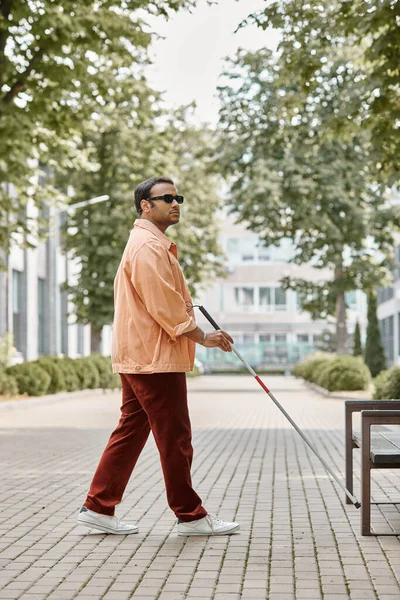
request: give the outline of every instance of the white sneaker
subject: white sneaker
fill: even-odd
[[[202,536],[206,535],[210,536],[217,535],[226,535],[234,533],[240,529],[240,524],[233,522],[225,522],[210,514],[207,515],[207,516],[201,519],[189,522],[184,522],[178,523],[178,536]]]
[[[77,523],[81,525],[99,530],[105,533],[124,535],[125,534],[131,534],[138,533],[138,527],[133,524],[128,524],[121,521],[115,516],[104,515],[90,510],[85,507],[82,507],[77,518]]]

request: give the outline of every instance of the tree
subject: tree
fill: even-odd
[[[283,54],[286,77],[295,76],[305,92],[312,92],[319,84],[319,80],[329,64],[336,61],[336,70],[334,74],[340,84],[341,101],[331,115],[331,125],[336,134],[347,135],[350,118],[355,126],[371,130],[371,147],[370,156],[371,168],[376,168],[384,174],[389,184],[398,181],[399,172],[400,137],[398,133],[400,90],[400,37],[399,33],[400,3],[395,0],[383,0],[375,3],[370,0],[309,0],[306,5],[293,0],[274,0],[267,4],[266,8],[250,16],[242,25],[252,20],[264,29],[272,27],[280,30],[279,50]],[[354,76],[352,81],[342,82],[343,70],[351,70]],[[345,50],[346,59],[338,63],[337,58]]]
[[[361,337],[360,328],[359,322],[357,321],[355,328],[353,339],[353,356],[361,356],[363,352],[362,351]]]
[[[108,107],[96,122],[91,124],[84,138],[85,151],[93,163],[98,163],[101,167],[95,172],[70,172],[66,176],[75,189],[77,201],[103,192],[111,195],[108,202],[77,210],[69,221],[70,231],[66,242],[71,255],[78,259],[81,269],[76,283],[69,288],[70,298],[74,302],[77,320],[83,323],[90,323],[92,332],[92,351],[99,351],[101,331],[104,325],[111,324],[113,319],[113,282],[123,250],[137,214],[134,207],[133,190],[139,182],[155,174],[171,176],[185,196],[181,223],[169,231],[168,235],[177,242],[180,254],[180,262],[193,294],[198,286],[211,279],[225,274],[224,257],[217,241],[218,233],[216,215],[221,202],[217,192],[218,178],[208,172],[212,142],[211,132],[190,125],[190,108],[181,110],[156,122],[161,115],[149,96],[146,116],[137,121],[130,105]]]
[[[386,368],[386,361],[384,347],[383,347],[377,314],[377,301],[376,296],[373,292],[368,295],[368,315],[367,334],[365,350],[365,361],[371,372],[372,377],[376,377],[380,372]]]
[[[218,163],[226,176],[231,178],[231,208],[250,229],[257,232],[266,245],[277,244],[284,238],[291,238],[295,244],[295,264],[309,263],[318,269],[328,269],[332,275],[330,281],[323,277],[318,281],[284,278],[283,285],[297,290],[303,299],[302,306],[315,318],[336,314],[337,351],[345,354],[347,343],[345,292],[356,289],[371,289],[389,275],[388,269],[394,246],[393,232],[400,227],[400,208],[390,204],[384,183],[374,176],[368,166],[369,137],[361,130],[354,132],[345,142],[328,133],[325,128],[341,99],[337,89],[353,78],[351,69],[342,71],[340,83],[335,76],[336,64],[322,72],[314,90],[305,93],[295,76],[287,78],[284,57],[275,58],[269,50],[264,49],[254,53],[241,52],[225,74],[229,81],[220,90],[222,106],[220,114],[221,145]]]
[[[112,3],[105,0],[42,0],[39,4],[33,0],[0,0],[0,138],[2,142],[0,146],[0,246],[7,255],[12,238],[19,241],[24,238],[15,234],[31,232],[33,223],[27,218],[25,207],[30,199],[40,208],[50,197],[59,197],[60,193],[55,187],[51,188],[49,177],[44,187],[41,177],[37,177],[39,165],[49,168],[85,164],[86,156],[78,151],[81,125],[92,118],[93,102],[101,109],[115,90],[108,87],[109,79],[134,80],[139,85],[142,80],[138,66],[148,63],[147,50],[153,34],[139,14],[166,15],[175,10],[193,5],[193,0],[160,0],[156,3],[150,0],[116,0]]]

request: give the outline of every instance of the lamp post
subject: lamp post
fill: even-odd
[[[55,307],[56,323],[55,331],[56,329],[56,345],[58,354],[62,352],[61,335],[61,326],[62,318],[60,304],[58,281],[57,254],[55,257],[55,296],[56,302]],[[67,217],[71,215],[78,209],[83,208],[102,202],[109,200],[110,196],[107,194],[103,194],[74,204],[70,204],[62,210],[61,210],[55,215],[58,217],[63,213],[65,213]],[[65,253],[65,282],[68,287],[69,279],[69,265],[68,250]],[[60,246],[59,234],[60,224],[57,218],[56,224],[56,229],[57,241],[56,248]],[[66,341],[67,351],[68,355],[68,323],[67,325]]]

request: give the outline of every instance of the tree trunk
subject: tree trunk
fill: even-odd
[[[101,339],[101,329],[96,329],[92,324],[91,327],[91,353],[100,353]]]
[[[336,349],[338,354],[347,354],[347,330],[346,315],[345,294],[343,284],[343,273],[342,264],[335,266],[335,281],[337,285],[336,302]]]

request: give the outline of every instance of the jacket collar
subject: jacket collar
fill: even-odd
[[[158,229],[156,225],[146,219],[136,219],[134,223],[134,227],[138,227],[146,230],[153,235],[169,250],[177,257],[177,245],[163,233]]]

